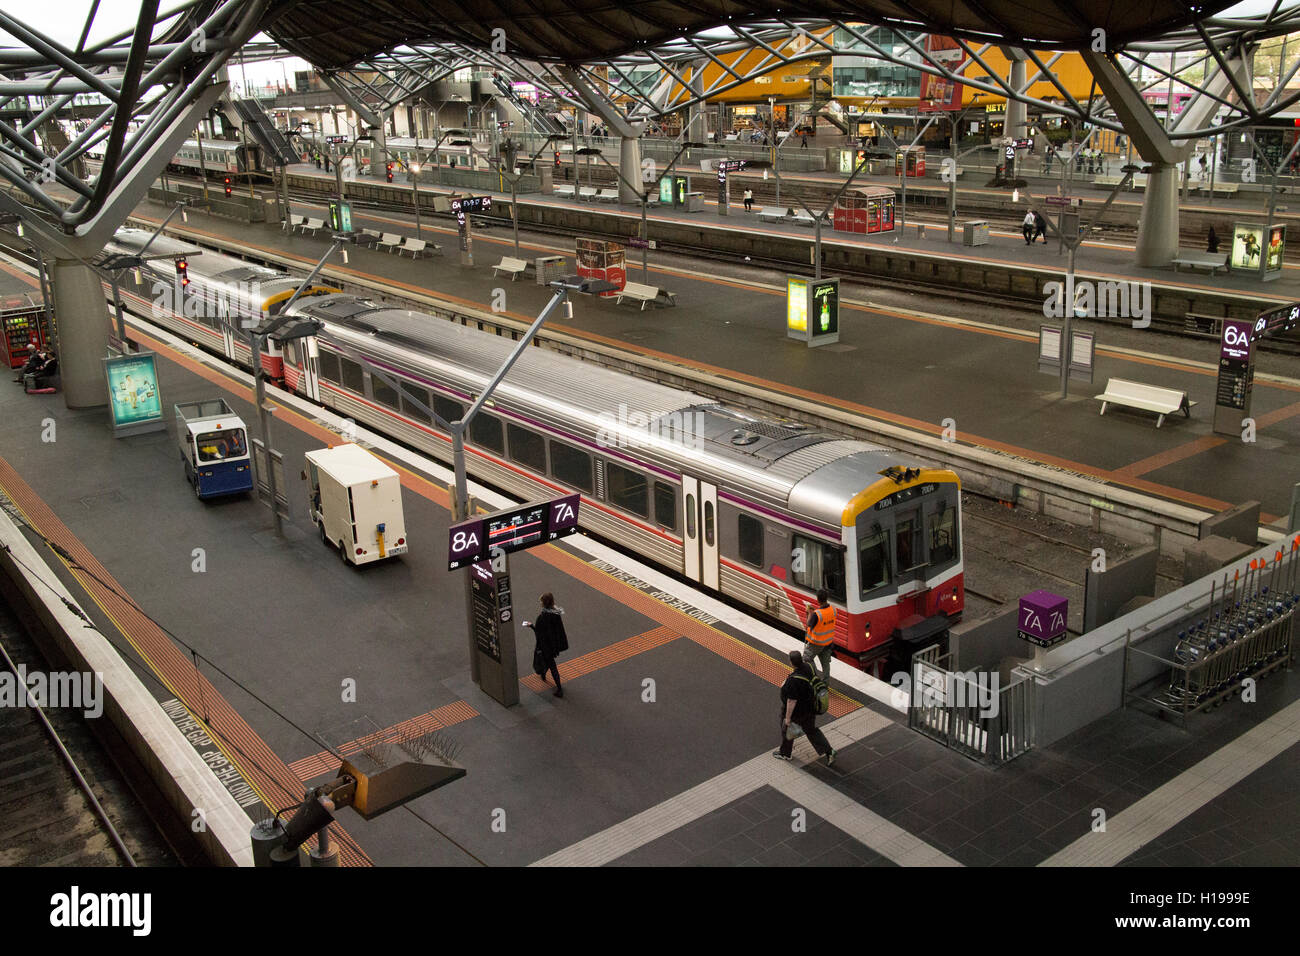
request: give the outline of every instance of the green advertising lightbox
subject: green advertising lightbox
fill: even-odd
[[[134,355],[106,358],[104,362],[114,431],[118,435],[165,429],[162,403],[153,353],[139,353]]]

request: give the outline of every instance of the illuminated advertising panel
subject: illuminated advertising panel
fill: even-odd
[[[1234,223],[1232,248],[1230,258],[1230,267],[1234,270],[1248,271],[1258,270],[1263,249],[1264,226],[1258,224],[1242,223]]]
[[[119,433],[159,430],[164,429],[163,411],[154,356],[151,352],[105,359],[105,370],[110,400],[109,404],[115,431]]]
[[[789,277],[787,281],[787,328],[789,333],[798,333],[793,337],[800,338],[806,338],[807,328],[808,284],[806,279]]]

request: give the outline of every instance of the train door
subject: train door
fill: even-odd
[[[301,379],[302,389],[307,398],[316,402],[320,402],[319,373],[319,354],[316,336],[308,336],[298,341],[298,352],[302,362],[302,372]]]
[[[233,360],[235,356],[235,345],[234,334],[231,327],[230,311],[227,305],[219,301],[216,307],[217,317],[217,325],[221,333],[223,342],[223,352],[227,358]]]
[[[719,589],[719,564],[717,514],[717,495],[716,486],[707,482],[683,475],[682,482],[684,519],[683,523],[684,573],[692,580],[714,589]]]
[[[920,507],[895,514],[895,573],[901,595],[915,590],[915,582],[923,578],[926,566],[922,533],[922,516]]]

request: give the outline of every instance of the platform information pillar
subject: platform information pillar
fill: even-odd
[[[1222,327],[1213,429],[1215,433],[1236,436],[1241,433],[1243,419],[1250,417],[1254,364],[1252,322],[1225,320]]]
[[[498,560],[473,564],[470,574],[471,624],[476,662],[477,681],[484,692],[505,706],[513,706],[519,702],[516,640],[510,578],[507,558],[503,553]]]

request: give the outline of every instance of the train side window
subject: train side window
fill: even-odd
[[[430,404],[430,397],[427,388],[403,380],[399,380],[401,395],[401,411],[408,416],[427,425],[431,422],[429,414],[421,406],[414,403],[417,401],[427,408]]]
[[[343,387],[359,395],[364,394],[364,377],[361,365],[340,355],[341,383]]]
[[[336,383],[340,383],[340,376],[339,355],[322,349],[319,354],[318,361],[319,378]]]
[[[714,546],[715,540],[715,507],[713,501],[704,501],[704,532],[705,544],[710,547]]]
[[[546,474],[546,457],[545,438],[540,434],[512,424],[507,424],[507,432],[510,459],[539,474]]]
[[[844,559],[842,551],[802,535],[794,534],[792,541],[792,580],[797,586],[813,591],[825,587],[838,601],[845,601]]]
[[[435,413],[449,424],[459,420],[464,412],[460,402],[438,395],[434,395],[432,407]]]
[[[890,570],[888,556],[888,536],[881,531],[861,539],[859,546],[859,561],[861,592],[864,597],[871,592],[890,583]]]
[[[672,485],[659,481],[654,481],[654,501],[655,521],[661,527],[675,532],[678,527],[676,497],[676,490]]]
[[[501,420],[481,411],[470,421],[469,436],[472,442],[497,453],[504,453],[504,434]]]
[[[399,402],[397,390],[385,381],[378,375],[372,373],[371,381],[372,396],[376,402],[394,410],[398,410]]]
[[[685,506],[687,537],[691,539],[695,539],[697,532],[696,499],[694,495],[687,494],[685,501]]]
[[[649,518],[648,493],[649,479],[645,474],[608,462],[606,462],[606,484],[607,500],[619,508],[644,518]]]
[[[298,355],[296,342],[291,340],[284,343],[283,351],[286,358],[290,365],[297,366],[298,362]]]
[[[590,493],[592,489],[592,458],[585,452],[558,441],[551,441],[551,474],[558,480],[568,485]]]
[[[763,566],[763,559],[764,527],[761,521],[743,513],[738,515],[738,530],[739,556],[742,561],[752,566],[759,567]]]
[[[935,565],[951,561],[956,557],[958,544],[957,535],[956,508],[949,504],[928,518],[928,527],[930,538],[930,564]]]

